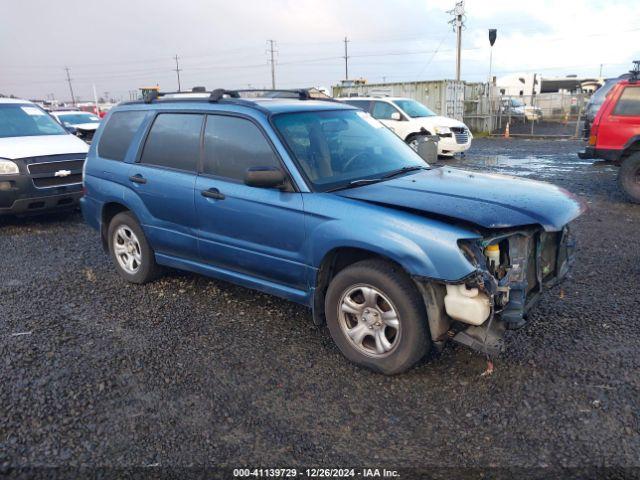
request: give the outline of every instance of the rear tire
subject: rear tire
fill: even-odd
[[[637,152],[624,159],[618,174],[618,184],[630,201],[634,203],[640,203],[640,152]]]
[[[325,306],[327,325],[334,341],[344,356],[356,364],[389,375],[404,372],[416,364],[430,349],[431,341],[427,325],[427,313],[422,298],[411,280],[401,268],[392,263],[381,260],[363,260],[340,271],[332,280],[327,291]]]
[[[120,276],[131,283],[142,284],[149,282],[159,277],[162,271],[155,261],[155,255],[147,240],[139,223],[133,214],[127,211],[115,215],[109,224],[108,233],[108,246],[113,261]]]

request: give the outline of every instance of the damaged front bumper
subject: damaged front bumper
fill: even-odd
[[[502,349],[504,332],[508,329],[517,329],[525,324],[528,311],[535,305],[543,291],[559,283],[567,276],[574,259],[575,243],[567,225],[559,232],[547,232],[541,229],[526,229],[498,234],[484,238],[479,242],[468,243],[461,246],[466,255],[476,266],[476,271],[462,282],[436,287],[418,282],[428,309],[430,327],[433,341],[441,345],[450,338],[475,350],[490,355],[495,355]],[[500,245],[500,265],[489,265],[483,251],[489,245]],[[455,307],[460,304],[457,298],[448,299],[452,295],[460,295],[461,302],[487,302],[488,306],[478,321],[479,306],[475,305],[467,309]],[[440,307],[429,312],[429,302]],[[442,302],[435,301],[438,296],[442,297]]]

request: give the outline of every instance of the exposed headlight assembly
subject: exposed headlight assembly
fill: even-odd
[[[0,175],[4,175],[19,174],[19,170],[18,165],[14,162],[10,160],[2,159],[0,159]]]

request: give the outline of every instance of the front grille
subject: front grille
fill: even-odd
[[[41,163],[34,163],[27,166],[29,173],[33,175],[40,174],[50,174],[54,175],[56,171],[65,170],[82,170],[84,160],[78,160],[60,161]]]
[[[32,158],[27,164],[27,169],[36,188],[46,188],[78,184],[82,183],[82,170],[84,162],[84,158],[68,158],[72,155],[66,155],[61,157],[52,156],[36,158]]]
[[[34,185],[38,188],[45,188],[66,185],[78,184],[82,182],[82,173],[78,174],[74,174],[64,177],[53,177],[37,178],[33,178]]]
[[[469,138],[469,130],[463,127],[451,127],[450,129],[453,133],[455,135],[456,141],[459,144],[464,144],[468,142]]]

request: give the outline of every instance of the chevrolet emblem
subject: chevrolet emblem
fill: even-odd
[[[54,176],[57,177],[65,177],[71,175],[71,171],[69,170],[59,170],[55,172]]]

